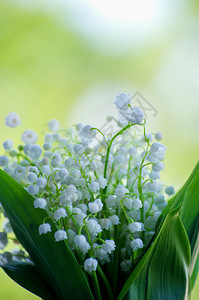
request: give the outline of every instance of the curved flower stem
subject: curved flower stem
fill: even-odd
[[[114,136],[113,136],[108,145],[106,156],[105,161],[104,173],[104,177],[105,179],[107,175],[107,171],[109,156],[112,144],[116,137],[122,134],[123,133],[133,125],[135,124],[129,124],[127,125],[123,128]]]
[[[95,130],[99,132],[103,137],[107,145],[108,145],[108,143],[105,137],[105,136],[101,130],[95,127],[94,127],[92,128],[91,129],[91,130]]]
[[[154,198],[152,198],[150,205],[147,212],[146,213],[146,218],[149,216],[150,212],[151,209],[154,202]]]
[[[31,166],[38,166],[36,164],[32,162],[29,158],[21,153],[17,156],[19,156],[26,160],[30,163]]]

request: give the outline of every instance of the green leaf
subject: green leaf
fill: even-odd
[[[51,288],[51,286],[44,281],[33,265],[27,263],[14,261],[9,263],[2,267],[3,269],[7,274],[7,275],[20,285],[38,296],[45,300],[51,300],[55,299],[56,296]]]
[[[47,282],[52,288],[57,297],[53,299],[75,299],[93,299],[93,296],[89,287],[88,282],[75,257],[65,241],[55,242],[53,235],[57,229],[53,223],[49,218],[49,222],[53,232],[40,236],[38,233],[38,228],[39,226],[47,216],[46,212],[43,210],[33,208],[33,197],[26,192],[17,182],[0,169],[0,201],[12,226],[16,236],[25,249],[26,249],[34,263],[37,271],[46,283]]]
[[[179,207],[168,213],[159,231],[150,246],[133,271],[125,283],[123,288],[118,297],[118,300],[122,299],[128,291],[129,293],[129,299],[138,300],[179,300],[188,299],[189,295],[189,269],[188,271],[190,260],[190,244],[185,230],[179,215],[181,207]]]
[[[199,271],[199,161],[193,171],[189,177],[187,181],[178,193],[171,198],[167,206],[163,211],[158,221],[157,229],[161,228],[161,226],[165,218],[169,211],[173,209],[182,204],[182,210],[180,214],[180,217],[186,230],[190,242],[191,248],[191,261],[190,265],[191,283],[191,288],[193,288],[195,282]]]

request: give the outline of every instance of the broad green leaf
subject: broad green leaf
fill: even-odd
[[[33,261],[38,272],[45,282],[47,282],[52,288],[56,296],[55,300],[70,299],[78,300],[79,299],[93,299],[87,280],[76,259],[66,242],[55,242],[53,235],[56,230],[55,225],[48,219],[47,221],[51,224],[52,232],[41,236],[38,233],[38,228],[39,226],[47,216],[46,212],[42,210],[33,208],[33,197],[26,192],[17,182],[0,169],[0,201],[12,226],[17,238],[27,251]]]
[[[188,299],[189,295],[189,269],[188,271],[190,260],[190,244],[185,230],[179,215],[181,207],[179,207],[168,213],[159,231],[154,240],[129,277],[119,295],[118,300],[122,299],[129,289],[129,298],[135,300],[181,300]]]
[[[33,265],[27,263],[14,261],[9,263],[2,267],[3,269],[7,274],[7,275],[20,285],[38,296],[45,300],[51,300],[55,299],[56,296],[51,288],[51,286],[44,281]]]
[[[193,288],[196,279],[199,271],[199,161],[196,166],[187,181],[178,193],[171,198],[167,206],[163,211],[159,219],[157,228],[159,229],[169,211],[173,209],[182,204],[182,209],[180,215],[180,217],[186,230],[190,242],[191,248],[191,261],[190,265],[191,281],[191,288]]]

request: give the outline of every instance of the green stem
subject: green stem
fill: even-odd
[[[108,294],[109,297],[107,298],[110,300],[114,300],[113,292],[112,291],[109,283],[103,271],[99,265],[98,263],[98,271],[101,277],[106,288],[106,290]]]
[[[141,201],[143,206],[142,205],[141,212],[141,222],[144,223],[144,202],[142,190],[142,185],[141,181],[142,177],[142,170],[145,159],[148,154],[148,150],[149,144],[148,144],[146,152],[141,162],[140,167],[138,179],[138,187],[139,197]],[[142,231],[142,238],[144,244],[145,242],[145,233],[146,232]],[[145,135],[145,132],[144,133]]]
[[[108,145],[108,143],[105,137],[105,136],[101,130],[95,127],[94,127],[92,128],[91,129],[91,130],[95,130],[99,132],[103,137],[107,145]]]
[[[148,165],[154,165],[154,163],[150,163],[152,162],[148,163],[147,163],[142,166],[142,168],[146,167]]]
[[[125,209],[122,201],[125,199],[121,199],[123,200],[120,200],[120,204],[124,214],[126,218],[127,222],[129,222],[130,217],[128,217],[128,216]]]
[[[114,295],[118,294],[117,293],[118,283],[118,275],[119,261],[120,247],[118,242],[119,238],[119,234],[120,232],[118,227],[120,226],[116,226],[115,231],[115,243],[117,246],[116,250],[114,254],[114,259],[113,276],[114,280],[113,283],[113,287]]]
[[[122,129],[114,136],[113,136],[108,145],[107,151],[105,159],[104,173],[104,177],[106,180],[107,176],[107,171],[109,158],[111,147],[113,143],[114,139],[123,133],[132,126],[136,124],[129,124],[127,125]],[[104,199],[106,194],[107,188],[108,187],[107,185],[104,189],[103,198]],[[113,170],[113,169],[112,167],[111,174]],[[111,175],[112,177],[112,174]]]
[[[73,221],[76,227],[76,228],[78,232],[79,228],[78,224],[73,216],[73,215],[68,206],[66,206],[66,210],[69,216],[69,219],[70,217]]]
[[[146,179],[142,184],[142,188],[144,186],[146,182],[154,182],[150,179]]]
[[[96,272],[94,270],[92,276],[92,277],[94,288],[96,295],[96,299],[98,300],[102,300],[100,289],[98,281]]]
[[[105,161],[104,173],[104,177],[105,179],[107,175],[107,171],[109,156],[112,144],[116,137],[122,134],[123,133],[133,125],[135,124],[129,124],[127,125],[123,128],[114,136],[113,136],[108,145],[106,156]]]
[[[23,154],[20,153],[19,155],[24,159],[28,161],[29,162],[31,166],[38,166],[36,164],[31,161],[28,157],[23,155]]]
[[[146,219],[149,215],[149,214],[154,202],[154,198],[152,198],[150,205],[147,212],[146,213]]]

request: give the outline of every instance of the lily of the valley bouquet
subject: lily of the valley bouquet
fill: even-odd
[[[42,147],[37,143],[38,135],[32,130],[25,130],[20,137],[23,143],[14,149],[12,140],[8,139],[3,144],[5,152],[0,158],[0,193],[1,211],[3,220],[0,235],[0,264],[4,271],[19,284],[43,299],[52,300],[130,299],[135,300],[178,300],[189,299],[196,279],[199,267],[199,165],[196,166],[188,180],[179,192],[175,194],[173,186],[167,186],[160,181],[160,172],[164,167],[163,161],[166,148],[161,142],[162,136],[160,132],[152,134],[146,132],[143,110],[131,105],[131,98],[129,94],[119,93],[114,102],[118,111],[118,119],[114,121],[117,129],[114,133],[107,133],[89,125],[78,124],[69,129],[61,128],[58,120],[50,120]],[[10,113],[5,118],[6,125],[13,128],[21,124],[18,114]],[[15,245],[12,251],[9,244]]]

